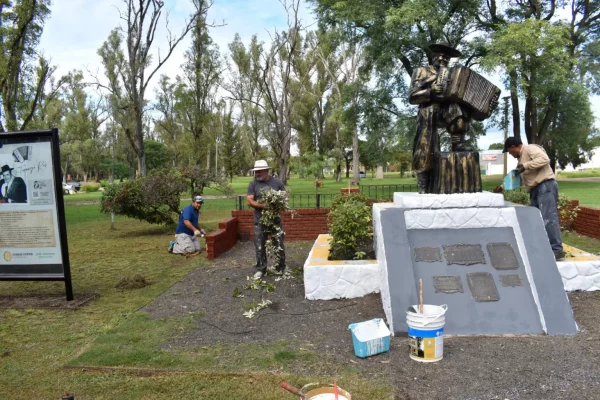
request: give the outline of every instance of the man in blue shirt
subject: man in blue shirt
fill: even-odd
[[[196,255],[200,253],[201,249],[198,237],[205,235],[205,231],[199,224],[199,211],[204,202],[203,197],[199,195],[195,195],[192,200],[192,203],[184,208],[180,216],[179,222],[176,229],[175,237],[175,241],[172,241],[169,247],[169,252],[177,254]]]
[[[255,177],[250,183],[248,187],[247,198],[247,204],[254,208],[254,241],[256,256],[256,267],[257,271],[254,275],[254,279],[260,279],[266,273],[267,267],[267,260],[265,244],[267,238],[271,233],[271,240],[274,246],[277,251],[276,256],[278,262],[276,268],[278,273],[284,273],[285,269],[285,261],[284,232],[281,226],[281,221],[279,220],[279,229],[276,234],[266,231],[261,221],[261,217],[264,204],[259,202],[262,197],[261,189],[267,189],[281,191],[286,191],[285,187],[281,180],[273,176],[268,175],[270,168],[265,160],[257,160],[253,170]]]

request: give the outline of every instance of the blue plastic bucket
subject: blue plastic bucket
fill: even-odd
[[[390,345],[390,332],[386,325],[381,318],[348,325],[352,335],[352,337],[355,355],[361,358],[365,358],[377,354],[389,351]]]

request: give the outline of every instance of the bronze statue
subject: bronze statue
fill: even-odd
[[[465,135],[469,129],[471,119],[482,120],[488,118],[497,105],[500,92],[498,88],[469,68],[459,66],[448,68],[450,58],[461,57],[461,52],[446,44],[442,43],[429,45],[432,56],[432,65],[417,68],[412,75],[409,97],[409,103],[419,105],[416,133],[413,148],[413,169],[418,175],[419,193],[448,193],[481,191],[478,153],[474,153],[465,145]],[[438,127],[445,128],[451,136],[453,153],[441,155]],[[449,169],[453,170],[452,174],[448,173],[449,178],[438,176],[437,172]],[[440,163],[440,157],[444,158],[443,165],[435,165]]]

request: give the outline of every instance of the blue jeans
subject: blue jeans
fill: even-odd
[[[558,209],[558,185],[556,180],[548,180],[541,183],[530,192],[530,205],[539,209],[542,217],[552,250],[556,254],[563,251],[561,233],[559,224]]]
[[[265,231],[263,225],[257,222],[254,226],[254,243],[256,255],[256,269],[261,272],[265,273],[267,269],[267,259],[265,243],[269,233]],[[271,240],[276,250],[276,255],[277,261],[276,270],[280,272],[284,271],[286,266],[285,261],[284,232],[281,228],[278,234],[271,234]]]

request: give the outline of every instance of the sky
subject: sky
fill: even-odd
[[[120,25],[119,10],[124,10],[123,0],[54,0],[51,9],[51,16],[45,25],[39,48],[42,53],[51,59],[53,64],[57,66],[55,77],[59,77],[75,69],[82,70],[89,81],[93,81],[88,73],[102,77],[103,71],[97,51],[113,29]],[[220,26],[211,28],[211,37],[223,53],[228,51],[228,44],[233,41],[235,33],[239,33],[244,43],[248,44],[255,33],[260,41],[269,42],[271,34],[277,29],[282,30],[287,26],[285,9],[279,0],[215,0],[208,14],[208,21]],[[178,33],[192,10],[191,0],[165,0],[165,7],[168,11],[169,24],[174,34]],[[147,96],[152,99],[160,74],[175,76],[184,59],[184,54],[190,43],[189,35],[178,46],[168,61],[153,78]],[[479,139],[478,148],[487,149],[491,143],[503,142],[503,132],[496,129],[490,129],[485,136]],[[300,16],[305,26],[315,26],[315,16],[304,0],[301,4]],[[166,48],[166,31],[163,18],[156,35],[154,49],[161,49],[163,55]],[[592,100],[593,110],[597,117],[597,126],[600,127],[600,97],[594,96]],[[506,92],[497,76],[487,77],[503,90],[502,97]],[[155,50],[154,61],[159,57]]]

